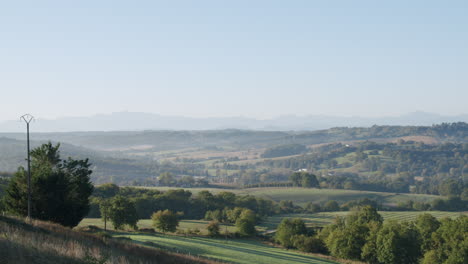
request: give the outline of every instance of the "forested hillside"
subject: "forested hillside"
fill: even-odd
[[[187,178],[184,184],[177,182],[184,177],[195,177],[213,183],[248,185],[288,182],[289,175],[295,170],[306,170],[321,177],[321,184],[327,187],[403,192],[438,193],[433,187],[448,179],[458,181],[466,177],[468,132],[468,123],[455,123],[429,126],[375,126],[367,128],[336,128],[320,131],[278,132],[236,130],[186,131],[97,132],[43,133],[32,133],[32,147],[36,146],[49,140],[62,143],[63,156],[69,156],[77,158],[88,157],[93,161],[93,181],[97,183],[114,182],[119,184],[136,185],[160,185],[156,178],[162,173],[171,173],[175,180],[170,185],[182,184],[189,187],[194,181]],[[26,146],[23,134],[2,133],[0,137],[0,171],[14,172],[18,166],[25,166],[25,152]]]

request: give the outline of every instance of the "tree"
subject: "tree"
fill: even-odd
[[[455,219],[444,218],[440,221],[441,225],[431,236],[431,250],[424,255],[423,264],[434,263],[461,264],[468,263],[468,217],[462,215]]]
[[[208,235],[214,237],[219,236],[220,232],[220,228],[219,223],[218,221],[210,221],[207,227],[208,233]]]
[[[99,206],[101,217],[104,222],[104,230],[107,230],[107,221],[110,220],[111,206],[110,200],[106,199],[101,199],[99,202]]]
[[[175,185],[176,181],[172,174],[168,172],[164,172],[163,174],[162,172],[158,178],[158,182],[159,180],[160,185],[165,186],[171,186]]]
[[[89,198],[93,191],[93,186],[90,180],[91,170],[89,169],[91,165],[87,159],[83,160],[76,160],[69,158],[66,160],[61,160],[59,149],[61,144],[53,145],[49,142],[31,151],[31,209],[32,217],[37,219],[55,222],[70,227],[76,226],[84,217],[88,213],[90,206],[90,202]],[[8,211],[14,214],[25,216],[27,215],[27,173],[21,166],[10,181],[6,191],[5,201],[5,205]]]
[[[381,223],[383,222],[383,218],[377,211],[377,209],[371,206],[367,205],[360,208],[356,211],[355,211],[348,216],[348,221],[357,222],[361,224],[366,224],[372,221],[376,222]]]
[[[293,185],[294,186],[296,187],[301,185],[301,179],[302,181],[301,173],[297,172],[292,174],[289,177],[289,181],[291,181]]]
[[[421,245],[417,229],[412,224],[406,223],[399,223],[395,221],[390,221],[385,223],[379,231],[377,235],[376,243],[377,247],[377,258],[379,262],[387,264],[417,263],[421,255]]]
[[[306,208],[305,208],[308,213],[313,213],[320,212],[321,210],[321,209],[320,205],[315,203],[309,202],[306,206]]]
[[[118,195],[110,200],[110,207],[108,212],[109,214],[109,218],[113,224],[115,229],[122,229],[126,224],[134,229],[137,229],[138,216],[134,204],[130,200],[120,195]]]
[[[432,201],[431,208],[434,210],[445,210],[446,206],[446,204],[444,200],[442,199],[435,199]]]
[[[432,241],[431,239],[432,233],[433,233],[440,227],[440,223],[435,217],[430,214],[425,213],[425,214],[418,215],[415,222],[416,227],[418,230],[420,235],[421,241],[421,250],[424,252],[430,250]]]
[[[346,226],[339,228],[335,229],[328,237],[325,241],[330,252],[333,256],[341,258],[357,260],[361,259],[362,248],[366,242],[366,238],[369,231],[369,229],[366,224],[362,224],[357,222],[346,224]]]
[[[326,203],[325,204],[323,207],[323,211],[339,211],[339,205],[336,201],[332,200],[331,200]]]
[[[244,209],[239,207],[236,207],[232,209],[225,210],[226,217],[228,222],[232,223],[236,223]]]
[[[177,216],[174,212],[171,211],[166,209],[167,210],[162,211],[160,210],[154,213],[153,214],[151,218],[153,222],[153,226],[164,233],[167,232],[175,232],[179,224],[179,220]]]
[[[107,183],[95,187],[93,194],[94,197],[109,198],[113,197],[119,193],[120,189],[120,187],[115,184],[111,183]]]
[[[294,246],[294,242],[292,238],[297,235],[303,235],[307,234],[307,229],[303,220],[299,218],[289,219],[291,218],[284,218],[278,226],[275,236],[275,240],[283,246],[287,248],[290,248]]]
[[[461,194],[462,193],[463,183],[452,179],[450,179],[442,183],[438,188],[438,190],[441,195],[449,196],[454,195],[452,196],[457,196]]]
[[[179,180],[179,184],[183,186],[190,187],[191,187],[195,184],[195,180],[193,176],[184,176]]]
[[[213,210],[215,211],[207,211],[205,215],[205,219],[208,220],[215,220],[221,222],[225,219],[223,212],[225,211],[217,210]]]
[[[311,188],[320,186],[319,185],[319,183],[315,175],[307,173],[302,173],[302,178],[301,183],[302,187]]]
[[[383,220],[381,216],[378,214],[376,209],[371,206],[364,206],[350,214],[345,219],[337,218],[336,223],[330,227],[324,230],[329,234],[324,238],[331,255],[342,258],[358,260],[364,259],[370,261],[377,258],[374,249],[376,239],[371,232],[376,232],[379,228]]]
[[[374,264],[375,263],[379,263],[377,255],[377,234],[381,227],[381,223],[376,222],[372,222],[367,224],[369,231],[366,237],[366,241],[362,249],[361,255],[361,259],[367,262],[368,263]]]
[[[312,174],[310,174],[306,172],[296,172],[289,176],[289,180],[293,183],[293,186],[299,186],[309,188],[316,187],[320,186],[316,176]]]
[[[236,226],[238,229],[240,234],[246,236],[251,236],[255,235],[256,231],[255,226],[256,220],[256,216],[254,212],[252,210],[248,209],[244,209],[240,215],[236,222]]]

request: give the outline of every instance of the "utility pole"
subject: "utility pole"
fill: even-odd
[[[28,177],[28,215],[27,217],[30,222],[31,220],[31,177],[30,158],[30,144],[29,129],[29,125],[34,119],[33,115],[27,114],[24,115],[19,118],[24,121],[26,123],[27,127],[27,157]]]

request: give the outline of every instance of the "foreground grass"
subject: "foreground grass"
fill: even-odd
[[[324,212],[309,214],[287,214],[269,217],[263,222],[259,225],[267,229],[276,229],[277,225],[281,222],[283,218],[300,218],[304,220],[308,226],[323,226],[332,223],[337,216],[345,216],[350,212]],[[439,219],[446,217],[455,218],[461,215],[461,214],[468,215],[468,212],[454,212],[432,211],[420,211],[416,212],[410,211],[380,211],[379,213],[383,216],[384,220],[411,221],[415,220],[417,216],[421,214],[428,213]]]
[[[255,240],[230,240],[201,237],[188,237],[169,235],[163,235],[135,234],[129,233],[117,235],[130,238],[135,242],[150,246],[176,251],[182,252],[186,254],[197,255],[205,257],[214,258],[228,263],[247,264],[255,263],[258,264],[304,264],[308,263],[313,264],[320,264],[339,263],[334,261],[310,255],[271,246],[263,244],[259,241]]]
[[[0,263],[5,264],[15,263],[22,264],[36,263],[43,264],[78,264],[105,263],[97,261],[101,260],[107,263],[125,264],[136,263],[140,264],[151,263],[218,263],[213,261],[195,258],[181,254],[178,254],[152,248],[144,247],[133,243],[91,234],[81,233],[59,225],[35,220],[30,224],[18,219],[0,216]]]
[[[324,203],[329,200],[335,200],[340,203],[344,203],[352,200],[356,200],[365,198],[374,199],[383,204],[388,205],[395,205],[400,202],[405,202],[411,200],[421,202],[430,202],[435,199],[444,197],[435,195],[413,194],[404,194],[380,192],[362,191],[353,190],[333,189],[299,188],[295,187],[270,187],[266,188],[227,189],[215,188],[184,188],[195,194],[203,190],[207,190],[215,194],[220,192],[227,191],[242,195],[252,195],[271,199],[275,201],[286,200],[290,200],[299,205],[303,206],[309,202],[320,203]],[[155,189],[163,191],[174,189],[180,189],[182,188],[170,187],[137,187],[140,188],[144,188]]]

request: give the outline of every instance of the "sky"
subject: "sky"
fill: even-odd
[[[389,1],[276,0],[194,1],[86,1],[46,1],[0,0],[0,121],[16,119],[26,112],[40,118],[54,118],[66,116],[81,116],[126,111],[197,117],[214,117],[237,116],[265,118],[287,115],[383,116],[419,111],[448,115],[467,114],[468,108],[468,1],[393,0]]]

